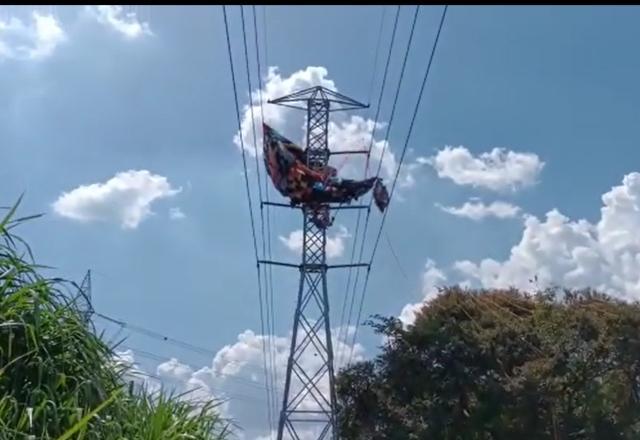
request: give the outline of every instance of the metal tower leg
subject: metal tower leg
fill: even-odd
[[[326,278],[326,266],[324,262],[324,251],[326,240],[324,231],[317,228],[310,219],[309,213],[305,212],[304,245],[305,250],[300,275],[300,283],[289,359],[285,383],[285,392],[279,426],[278,439],[288,438],[299,439],[299,431],[310,429],[321,439],[334,439],[335,427],[335,402],[333,356],[330,330],[328,296]],[[309,369],[310,358],[313,366]]]

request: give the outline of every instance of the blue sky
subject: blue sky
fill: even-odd
[[[246,439],[268,434],[265,416],[252,399],[264,398],[263,392],[231,380],[233,376],[261,381],[259,342],[259,326],[255,267],[240,150],[234,141],[237,130],[221,7],[129,7],[92,10],[74,7],[2,7],[0,18],[0,122],[2,145],[0,205],[11,204],[25,191],[22,214],[45,212],[47,216],[21,228],[40,262],[57,267],[58,274],[79,281],[89,267],[93,271],[94,307],[100,312],[217,352],[215,359],[131,332],[127,345],[178,360],[163,366],[133,353],[141,368],[181,385],[202,383],[214,394],[232,397],[226,411],[243,425]],[[640,198],[638,113],[640,60],[633,45],[640,37],[637,7],[453,7],[449,10],[401,176],[405,183],[391,207],[385,227],[402,266],[400,270],[383,235],[366,298],[364,314],[378,313],[411,319],[412,305],[432,296],[435,284],[456,283],[493,287],[507,285],[526,287],[528,278],[575,287],[593,285],[630,300],[640,295],[638,272],[640,244],[630,231],[640,224]],[[278,70],[261,72],[268,91],[281,91],[292,85],[331,84],[355,99],[375,104],[396,8],[386,10],[378,66],[373,65],[382,7],[282,7],[257,7],[262,58]],[[442,8],[422,7],[388,142],[397,162]],[[283,269],[274,269],[276,330],[286,361],[286,340],[293,313],[297,274]],[[403,7],[380,120],[388,121],[414,7]],[[298,256],[280,240],[302,226],[296,213],[273,211],[273,257],[294,262]],[[356,143],[374,112],[365,110],[335,120],[335,149]],[[238,7],[228,8],[241,107],[249,104]],[[265,107],[267,121],[293,139],[302,140],[302,115]],[[345,273],[330,277],[332,308],[337,316],[344,295]],[[359,354],[373,356],[380,340],[363,329]],[[329,235],[343,241],[345,253],[334,261],[348,261],[353,241],[338,227]],[[353,236],[355,215],[341,213],[337,223]],[[251,57],[255,57],[251,9],[245,8]],[[381,216],[374,210],[369,238],[377,231]],[[202,367],[225,370],[225,376],[213,378]],[[382,145],[385,129],[375,132],[376,145]],[[359,165],[355,158],[344,166],[345,173]],[[255,176],[255,159],[248,154],[252,180]],[[252,64],[253,92],[257,90],[256,67]],[[96,320],[114,334],[118,328]],[[373,73],[375,94],[368,96]],[[185,218],[170,218],[177,208]],[[230,370],[229,359],[241,362]]]

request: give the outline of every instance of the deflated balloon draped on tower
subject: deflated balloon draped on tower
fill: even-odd
[[[304,204],[315,210],[320,227],[328,227],[330,223],[327,204],[331,203],[348,204],[362,196],[373,188],[373,196],[376,205],[381,212],[385,210],[389,202],[388,192],[381,179],[377,177],[360,180],[342,179],[338,177],[336,169],[328,165],[318,170],[314,170],[307,166],[305,151],[266,124],[263,124],[264,158],[266,169],[276,189],[284,196],[290,198],[292,205]]]

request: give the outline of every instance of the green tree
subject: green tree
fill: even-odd
[[[337,379],[341,433],[343,439],[464,439],[474,440],[533,439],[640,439],[640,305],[618,301],[590,290],[575,291],[551,289],[532,295],[514,290],[466,290],[456,287],[444,289],[419,312],[413,325],[404,328],[397,319],[377,316],[370,324],[386,341],[379,355],[373,360],[355,364],[340,373]]]

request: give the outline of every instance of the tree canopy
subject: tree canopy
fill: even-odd
[[[442,290],[439,296],[427,303],[418,314],[414,323],[405,328],[397,318],[376,317],[369,323],[385,340],[380,353],[375,359],[355,364],[340,372],[337,378],[341,438],[353,440],[368,439],[468,439],[472,440],[507,439],[640,439],[640,308],[638,304],[624,303],[590,290],[572,291],[555,288],[534,294],[511,290],[468,290],[452,286]]]

